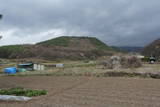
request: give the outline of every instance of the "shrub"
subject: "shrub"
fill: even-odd
[[[141,58],[141,61],[144,62],[149,62],[150,57],[149,59],[149,57],[148,57]]]

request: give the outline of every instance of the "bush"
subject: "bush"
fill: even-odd
[[[149,62],[150,57],[149,59],[149,57],[148,57],[141,58],[141,61],[144,62]]]
[[[32,90],[21,88],[17,87],[19,88],[13,88],[6,90],[8,89],[4,89],[0,90],[0,95],[10,95],[23,96],[31,97],[34,96],[46,95],[47,93],[47,91],[45,90]]]

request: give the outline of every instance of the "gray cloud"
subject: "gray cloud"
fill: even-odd
[[[1,41],[1,45],[13,44],[24,43],[33,43],[59,36],[67,35],[78,36],[92,36],[97,37],[105,42],[110,45],[115,45],[143,46],[155,39],[160,38],[160,25],[159,21],[160,17],[160,0],[145,1],[147,0],[9,0],[1,0],[0,7],[0,13],[4,15],[4,19],[0,21],[0,29],[3,35],[3,39]]]

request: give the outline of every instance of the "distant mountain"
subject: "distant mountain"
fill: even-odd
[[[34,57],[36,58],[51,59],[74,59],[72,60],[81,59],[94,59],[98,57],[103,56],[111,55],[116,52],[118,51],[118,50],[107,45],[96,38],[92,37],[73,37],[63,36],[61,37],[60,37],[52,39],[38,43],[34,45],[18,45],[4,46],[0,47],[0,58],[30,58]]]
[[[160,39],[158,39],[154,41],[148,45],[144,47],[142,51],[141,52],[143,55],[148,56],[152,56],[150,55],[158,57],[160,56]]]
[[[143,47],[131,47],[127,46],[123,46],[121,47],[117,47],[121,50],[127,52],[140,52],[141,51]]]

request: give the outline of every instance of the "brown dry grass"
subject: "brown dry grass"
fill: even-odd
[[[139,68],[124,68],[106,69],[106,68],[104,69],[102,65],[100,65],[98,64],[102,61],[101,60],[97,60],[95,61],[61,61],[57,63],[64,63],[65,67],[63,68],[53,68],[47,69],[44,71],[37,71],[29,72],[17,73],[16,75],[24,76],[37,75],[44,75],[64,76],[98,76],[96,77],[102,76],[100,77],[106,76],[106,73],[109,72],[116,72],[120,73],[120,72],[124,73],[128,73],[128,77],[132,76],[136,76],[137,74],[138,73],[143,75],[145,74],[146,76],[144,77],[152,77],[147,75],[153,74],[159,75],[158,78],[160,78],[160,64],[143,64],[143,66]],[[13,62],[4,65],[1,65],[1,74],[3,77],[2,70],[5,67],[12,66],[16,63],[11,63]],[[45,60],[44,64],[56,64],[56,62],[46,62]],[[143,77],[145,76],[141,76],[139,77]],[[135,74],[136,72],[136,75]]]

